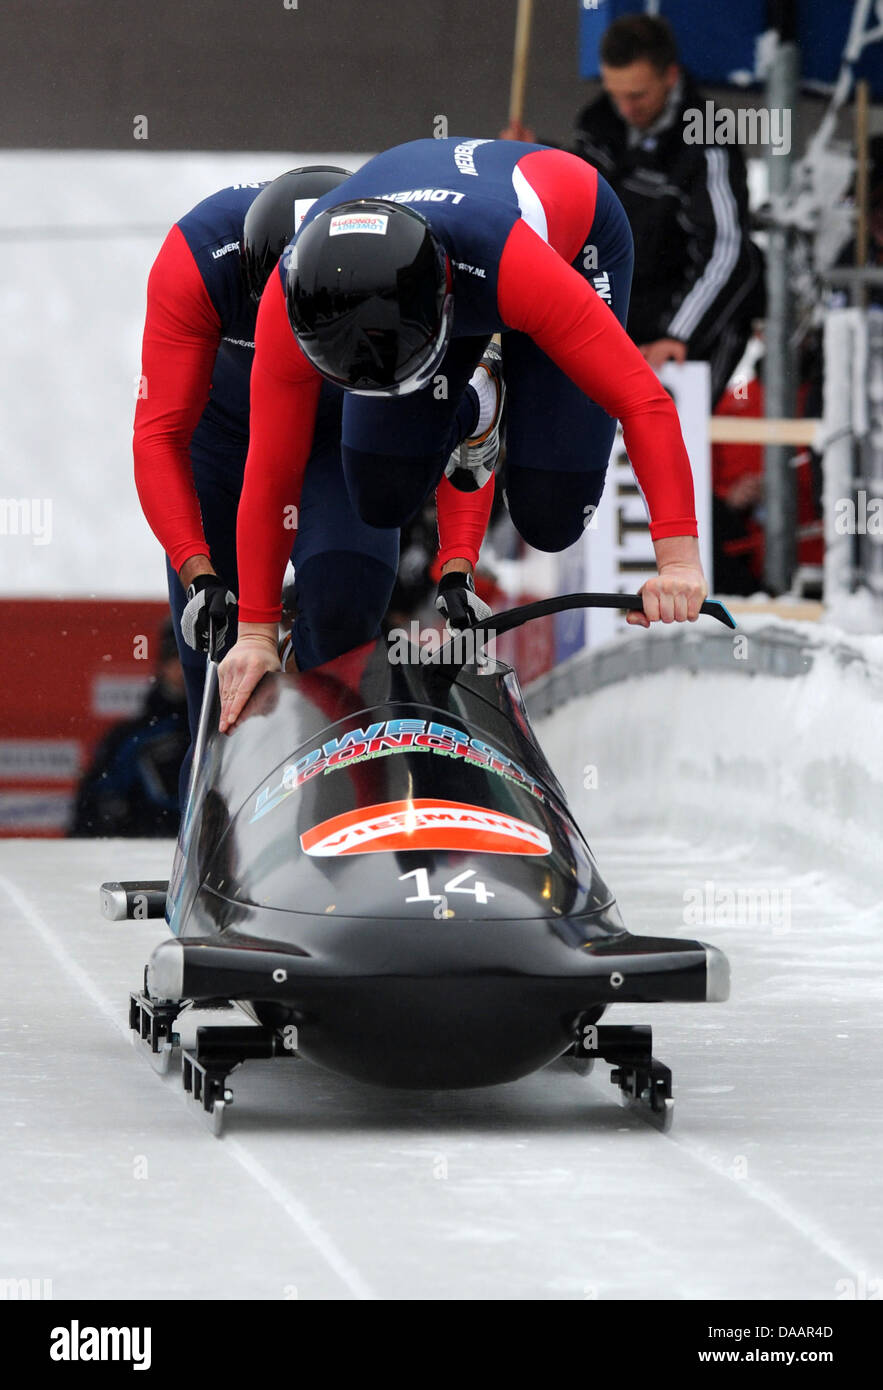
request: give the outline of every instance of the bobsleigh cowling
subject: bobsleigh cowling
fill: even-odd
[[[427,1088],[477,1087],[515,1080],[564,1055],[587,1068],[595,1056],[611,1061],[622,1092],[662,1115],[670,1110],[670,1073],[651,1056],[649,1029],[596,1027],[610,1003],[726,999],[729,969],[722,953],[699,941],[629,934],[531,727],[514,670],[499,661],[426,662],[415,647],[397,662],[381,639],[304,675],[266,675],[231,734],[219,735],[216,669],[211,667],[191,786],[166,901],[172,936],[153,951],[143,994],[132,996],[132,1025],[155,1051],[172,1046],[172,1022],[187,1001],[238,1000],[259,1028],[203,1029],[205,1047],[184,1061],[185,1081],[209,1111],[230,1099],[225,1074],[244,1056],[298,1055],[339,1073],[384,1086]]]

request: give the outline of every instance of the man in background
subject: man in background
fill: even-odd
[[[753,319],[762,315],[764,304],[762,257],[750,239],[745,165],[739,147],[685,142],[686,111],[705,111],[705,98],[680,65],[674,34],[665,19],[644,15],[626,15],[615,21],[603,34],[600,51],[603,93],[578,114],[572,149],[602,172],[624,206],[634,236],[635,264],[627,331],[652,367],[658,370],[668,361],[703,360],[710,363],[712,407],[720,398],[747,345]],[[510,139],[534,139],[532,134],[516,122],[503,133]]]
[[[154,678],[137,717],[117,724],[105,735],[79,785],[68,835],[72,837],[175,837],[179,820],[178,780],[181,764],[189,744],[185,683],[171,619],[161,626]]]

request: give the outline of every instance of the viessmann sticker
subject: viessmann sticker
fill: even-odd
[[[387,851],[418,850],[465,850],[498,854],[547,855],[552,851],[549,837],[542,829],[505,813],[448,800],[426,798],[383,803],[340,814],[321,823],[300,836],[301,846],[305,853],[318,857],[333,857]]]
[[[389,215],[381,214],[361,213],[339,214],[331,218],[329,230],[329,236],[334,236],[355,233],[386,235]]]

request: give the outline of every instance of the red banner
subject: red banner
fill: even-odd
[[[79,777],[88,765],[97,743],[111,726],[138,713],[152,677],[159,646],[159,629],[169,607],[158,600],[0,600],[0,641],[2,645],[4,677],[0,685],[0,836],[63,836]]]

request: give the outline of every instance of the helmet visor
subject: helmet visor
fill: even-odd
[[[416,364],[413,370],[388,386],[361,386],[349,388],[353,394],[369,396],[389,396],[410,394],[425,388],[432,380],[446,355],[450,340],[453,322],[453,294],[447,293],[444,299],[438,332],[434,341],[430,345],[423,344],[419,352],[414,354]]]

